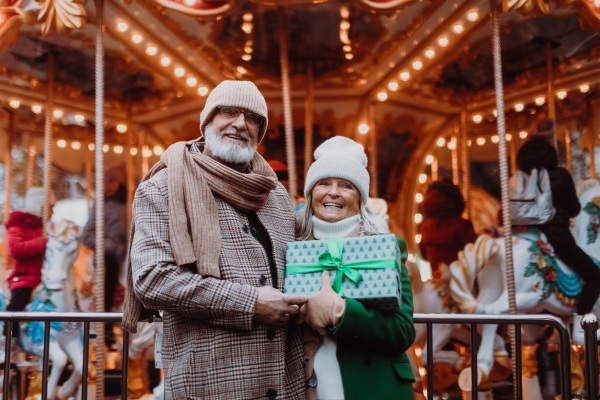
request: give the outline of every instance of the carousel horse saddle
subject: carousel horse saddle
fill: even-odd
[[[577,296],[581,293],[582,287],[582,283],[580,277],[569,268],[564,260],[559,261],[551,245],[543,234],[538,228],[529,227],[524,231],[515,229],[513,233],[516,237],[529,241],[531,244],[528,249],[529,253],[528,263],[524,270],[524,276],[538,275],[540,277],[542,297],[545,298],[555,291],[560,300],[566,304],[573,305],[576,301]]]

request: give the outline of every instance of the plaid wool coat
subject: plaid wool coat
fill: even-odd
[[[222,240],[219,264],[221,279],[198,275],[195,266],[176,266],[169,240],[168,196],[167,169],[163,169],[150,179],[141,183],[136,192],[133,209],[135,229],[131,252],[133,287],[135,293],[145,308],[164,310],[164,334],[162,348],[166,399],[304,399],[306,391],[302,342],[300,330],[293,321],[288,328],[271,326],[252,320],[259,286],[271,284],[272,280],[268,257],[262,245],[249,233],[247,216],[216,196]],[[266,203],[257,213],[271,241],[277,272],[277,289],[283,289],[286,243],[294,240],[294,217],[286,189],[280,184],[270,194]]]

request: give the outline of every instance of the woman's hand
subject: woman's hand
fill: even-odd
[[[320,292],[310,297],[308,301],[301,308],[297,318],[297,323],[301,324],[305,322],[322,335],[326,335],[328,327],[336,327],[340,322],[344,313],[346,305],[345,300],[336,293],[332,288],[328,271],[324,271],[322,275],[322,288]]]

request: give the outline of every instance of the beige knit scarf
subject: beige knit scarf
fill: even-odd
[[[252,169],[250,173],[240,172],[192,148],[197,141],[175,143],[161,156],[161,160],[147,173],[143,180],[147,180],[164,168],[168,168],[168,188],[169,234],[176,264],[180,266],[195,263],[199,274],[206,276],[220,277],[219,260],[221,245],[221,235],[215,195],[220,197],[242,212],[256,211],[264,205],[270,193],[277,185],[276,175],[263,157],[256,153],[251,162]],[[130,255],[127,260],[127,284],[122,327],[132,332],[137,332],[137,321],[150,318],[152,311],[144,309],[133,292],[131,260]],[[134,221],[132,220],[129,239],[129,254],[131,254],[131,246],[135,229]]]

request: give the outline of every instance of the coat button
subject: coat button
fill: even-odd
[[[277,391],[274,389],[268,389],[267,392],[267,397],[270,398],[275,398],[277,395]]]
[[[273,329],[269,329],[267,332],[267,337],[269,340],[273,340],[275,338],[276,334],[275,330]]]
[[[249,228],[248,225],[244,224],[242,229],[243,229],[244,232],[247,233],[249,232]]]
[[[259,283],[262,285],[265,285],[267,281],[267,279],[265,275],[261,275],[259,279]]]
[[[373,357],[368,356],[370,357],[365,358],[365,364],[367,365],[371,365],[373,361],[372,358]]]

